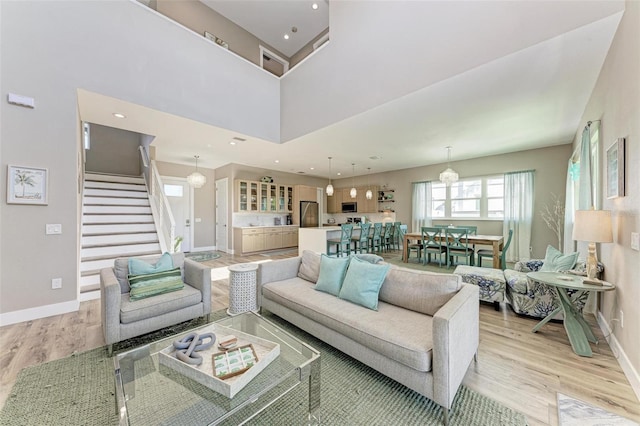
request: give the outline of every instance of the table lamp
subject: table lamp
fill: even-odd
[[[596,280],[598,265],[595,243],[608,243],[613,242],[612,233],[611,216],[611,212],[607,210],[579,210],[575,212],[575,218],[573,230],[573,240],[589,242],[588,249],[588,254],[586,266],[587,276],[588,280]]]

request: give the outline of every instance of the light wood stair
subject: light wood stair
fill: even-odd
[[[80,301],[99,298],[99,275],[100,269],[113,266],[115,258],[126,256],[140,256],[160,253],[160,247],[149,203],[147,190],[143,178],[126,176],[91,173],[85,173],[84,187],[80,265]]]

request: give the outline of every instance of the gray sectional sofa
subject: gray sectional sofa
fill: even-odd
[[[377,312],[313,288],[319,273],[320,255],[307,251],[300,257],[259,264],[258,296],[261,309],[271,312],[376,370],[443,406],[445,425],[455,395],[472,360],[477,353],[479,340],[479,311],[477,286],[462,283],[459,276],[448,274],[438,274],[402,268],[391,265],[380,290]]]

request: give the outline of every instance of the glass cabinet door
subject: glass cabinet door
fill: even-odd
[[[241,211],[248,211],[248,183],[240,180],[239,185],[239,203],[238,210]]]
[[[269,191],[268,189],[269,185],[265,183],[261,183],[260,186],[260,211],[264,212],[268,211],[269,203],[268,204]]]
[[[287,210],[288,212],[292,212],[293,210],[293,186],[287,186]]]
[[[280,212],[284,212],[286,207],[286,187],[282,185],[278,186],[278,211]]]
[[[250,185],[250,211],[258,211],[258,183],[256,182],[251,182]]]
[[[277,185],[273,184],[269,184],[269,211],[274,212],[278,211],[277,210],[277,199],[278,201],[277,195],[278,197],[277,190]]]

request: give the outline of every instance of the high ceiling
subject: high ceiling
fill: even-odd
[[[325,0],[318,0],[312,1],[302,0],[201,0],[201,2],[260,39],[290,57],[311,41],[329,26],[329,3]],[[286,33],[289,39],[283,38]],[[295,27],[295,33],[291,29]],[[315,4],[316,8],[311,7]]]
[[[229,163],[239,163],[267,169],[329,177],[328,156],[334,157],[332,171],[345,177],[352,176],[351,162],[357,163],[355,175],[387,171],[446,162],[446,145],[453,145],[452,159],[460,160],[570,143],[573,139],[620,20],[624,3],[619,1],[551,2],[422,2],[423,7],[434,12],[423,17],[446,32],[437,42],[426,37],[409,37],[412,31],[419,35],[420,20],[397,19],[378,10],[391,2],[365,2],[349,3],[363,19],[389,19],[384,35],[398,32],[397,38],[377,36],[380,28],[360,26],[355,34],[349,31],[354,27],[337,12],[336,2],[332,5],[331,40],[321,51],[322,55],[304,63],[304,67],[318,66],[332,53],[342,49],[345,55],[333,55],[332,74],[321,72],[318,80],[304,83],[313,88],[323,82],[330,87],[337,83],[342,72],[350,77],[344,84],[368,89],[359,96],[351,96],[344,90],[322,91],[318,111],[307,115],[316,121],[290,140],[268,141],[85,91],[79,91],[80,116],[83,120],[153,135],[158,160],[193,165],[193,153],[200,154],[202,167],[216,168]],[[422,82],[414,89],[401,91],[397,88],[412,77],[430,74],[431,80]],[[336,112],[342,104],[356,106],[339,117]],[[476,19],[480,29],[460,24],[465,19]],[[118,120],[111,115],[115,110],[127,114],[127,120]],[[437,13],[444,6],[455,7],[456,14]],[[233,145],[228,144],[235,136],[246,140]],[[367,37],[375,40],[374,46],[362,45]],[[285,86],[290,77],[286,74],[280,81]],[[293,69],[295,79],[304,73]],[[297,100],[304,108],[307,97]]]

